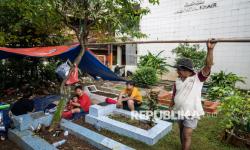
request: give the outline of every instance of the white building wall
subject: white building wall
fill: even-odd
[[[198,40],[212,38],[250,38],[250,0],[160,0],[160,5],[150,5],[146,2],[142,5],[149,7],[152,12],[144,17],[143,18],[140,25],[143,33],[147,34],[148,38],[139,40],[183,40],[187,39]],[[215,58],[214,60],[215,64],[213,68],[213,73],[222,70],[229,72],[233,72],[241,76],[247,77],[247,85],[239,85],[243,88],[250,88],[250,43],[217,43],[215,50]],[[174,57],[171,50],[177,46],[177,44],[140,44],[138,47],[138,56],[145,55],[149,51],[156,53],[160,52],[161,50],[165,50],[162,56],[168,58],[169,62],[174,63]],[[202,47],[206,48],[204,43]],[[206,8],[210,6],[212,8]]]

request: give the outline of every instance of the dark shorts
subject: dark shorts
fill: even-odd
[[[128,110],[130,110],[128,106],[128,105],[127,101],[122,101],[123,107],[123,109]],[[135,110],[139,110],[138,109],[141,105],[142,104],[137,102],[139,101],[134,101],[134,104]]]

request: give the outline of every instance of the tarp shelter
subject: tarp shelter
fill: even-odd
[[[0,59],[4,59],[10,57],[16,56],[25,57],[49,57],[58,56],[63,59],[69,59],[72,63],[80,51],[80,45],[75,45],[71,46],[56,46],[44,47],[24,48],[12,48],[0,47]],[[79,65],[79,67],[82,71],[87,73],[93,77],[96,78],[97,76],[100,77],[105,80],[116,81],[123,81],[125,80],[119,77],[107,67],[98,60],[91,52],[87,50],[84,55]]]

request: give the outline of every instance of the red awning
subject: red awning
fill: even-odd
[[[12,48],[0,47],[0,50],[3,51],[7,52],[12,53],[23,55],[37,57],[48,57],[58,55],[63,53],[67,51],[71,48],[77,45],[65,46],[65,45],[63,46],[56,46],[42,47],[26,48]]]

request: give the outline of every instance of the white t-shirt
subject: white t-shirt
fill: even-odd
[[[176,114],[182,117],[187,117],[200,118],[200,116],[204,115],[204,113],[201,101],[201,93],[203,85],[203,83],[206,79],[208,77],[206,77],[200,72],[195,74],[194,75],[187,78],[183,81],[179,78],[177,79],[175,83],[174,98],[174,106],[173,110],[175,113]]]

